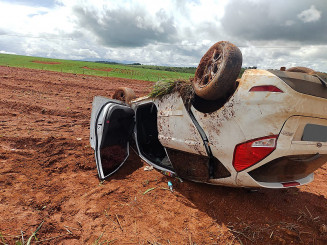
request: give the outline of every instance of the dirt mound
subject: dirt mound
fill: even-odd
[[[112,96],[117,87],[132,87],[138,97],[144,95],[150,91],[152,83],[118,78],[109,78],[16,68],[0,67],[0,86],[1,90],[0,107],[0,185],[1,189],[0,202],[0,242],[12,244],[22,240],[22,233],[25,241],[39,228],[36,236],[40,244],[98,244],[105,241],[116,244],[327,244],[327,165],[318,170],[315,181],[309,185],[298,188],[279,190],[251,190],[212,186],[173,179],[163,175],[156,171],[143,171],[145,163],[133,152],[121,170],[106,181],[100,182],[97,177],[93,152],[89,145],[89,124],[92,100],[94,95]],[[174,193],[167,189],[167,181],[173,182]]]
[[[53,64],[61,64],[61,62],[49,62],[37,60],[33,60],[35,61],[31,61],[34,63],[47,64],[55,65]]]

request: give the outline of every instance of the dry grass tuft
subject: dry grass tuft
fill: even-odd
[[[160,80],[162,81],[158,81],[153,87],[152,90],[149,95],[152,98],[160,98],[165,95],[176,92],[178,92],[186,105],[190,106],[192,101],[194,97],[194,91],[191,80],[176,80],[178,81],[170,80]]]

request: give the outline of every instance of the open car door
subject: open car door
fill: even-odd
[[[93,101],[90,128],[90,143],[95,152],[95,157],[99,178],[103,180],[118,170],[123,164],[129,156],[129,140],[133,131],[135,123],[135,114],[133,109],[119,101],[105,98],[106,97],[96,96]]]

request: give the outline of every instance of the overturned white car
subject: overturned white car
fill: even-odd
[[[118,90],[114,99],[95,97],[93,103],[90,130],[90,142],[95,154],[99,178],[104,179],[118,170],[129,156],[129,147],[135,147],[140,157],[155,168],[171,175],[176,175],[185,179],[219,185],[246,187],[284,188],[308,183],[313,180],[313,172],[327,162],[327,86],[325,80],[308,68],[292,68],[287,71],[273,70],[246,70],[241,79],[236,81],[242,62],[242,55],[238,48],[229,42],[219,42],[212,46],[201,60],[190,89],[173,89],[170,93],[154,98],[146,97],[134,99],[133,92],[125,88]]]

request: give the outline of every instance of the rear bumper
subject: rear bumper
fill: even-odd
[[[288,183],[293,182],[297,182],[301,185],[309,183],[313,180],[313,172],[323,165],[327,163],[327,142],[319,141],[321,137],[306,139],[304,135],[305,126],[309,124],[327,126],[327,119],[299,116],[291,116],[285,123],[279,135],[276,149],[268,156],[260,162],[243,171],[237,173],[236,181],[239,186],[248,186],[274,188],[282,188],[289,187]]]
[[[292,181],[282,182],[263,182],[254,180],[249,174],[245,173],[239,173],[238,178],[242,179],[246,179],[246,184],[239,184],[242,183],[238,181],[238,186],[241,187],[247,187],[266,188],[272,188],[276,189],[293,187],[294,186],[298,186],[307,184],[313,181],[314,179],[314,174],[312,173],[305,177],[300,179],[296,179]],[[296,185],[289,185],[291,186],[286,185],[289,183],[296,183]]]
[[[281,157],[274,160],[256,169],[247,173],[256,181],[261,182],[290,182],[295,180],[302,179],[308,176],[327,162],[327,155],[313,154],[315,155],[286,156]]]

